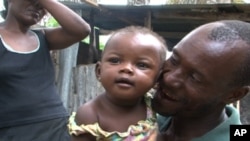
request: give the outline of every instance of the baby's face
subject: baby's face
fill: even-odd
[[[102,58],[100,68],[100,78],[103,85],[107,92],[114,97],[118,96],[122,100],[128,101],[135,100],[142,97],[149,89],[153,87],[158,76],[160,69],[161,65],[161,58],[160,56],[162,47],[160,42],[152,36],[148,35],[136,34],[121,34],[115,35],[107,45]]]

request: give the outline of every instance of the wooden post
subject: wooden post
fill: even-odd
[[[62,50],[60,50],[59,55],[59,64],[58,85],[59,93],[64,104],[65,108],[68,108],[68,97],[71,92],[72,73],[72,68],[76,66],[76,61],[78,49],[79,43],[76,43],[71,46]]]
[[[149,28],[149,29],[153,28],[151,26],[151,11],[148,11],[147,13],[147,17],[145,19],[144,23],[145,27]]]
[[[64,105],[67,110],[68,108],[69,103],[68,98],[72,90],[71,85],[72,87],[72,68],[76,66],[78,49],[79,45],[79,42],[77,42],[69,47],[61,50],[59,52],[59,57],[58,76],[58,82],[57,84],[58,90]],[[81,14],[78,10],[78,14],[81,15]]]

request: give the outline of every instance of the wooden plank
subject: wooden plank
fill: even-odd
[[[76,43],[71,46],[62,50],[60,50],[59,61],[58,81],[58,85],[59,93],[63,102],[65,107],[68,107],[68,102],[69,104],[68,97],[68,96],[71,90],[71,86],[72,70],[73,67],[76,66],[76,58],[78,50],[79,43]]]
[[[150,9],[147,13],[147,15],[144,22],[145,27],[150,28],[148,29],[152,29],[151,22],[151,13]]]
[[[81,0],[81,1],[86,3],[96,8],[99,8],[99,6],[97,2],[93,0]]]
[[[157,32],[157,33],[165,38],[173,38],[180,39],[184,37],[188,32],[159,32],[161,31]]]
[[[71,99],[73,99],[73,102],[71,106],[72,107],[70,113],[77,110],[77,108],[81,105],[97,96],[99,94],[103,92],[104,90],[102,86],[98,80],[96,79],[95,72],[95,64],[90,64],[86,65],[80,65],[75,68],[74,69],[74,81],[75,87],[74,85],[75,92],[74,94],[70,94]]]
[[[113,13],[109,10],[105,8],[100,6],[96,3],[94,3],[90,0],[80,0],[90,5],[95,8],[99,9],[103,14],[109,15],[109,16],[120,20],[130,25],[137,25],[135,23],[131,21],[126,18],[122,17],[119,15],[119,16],[114,13]]]

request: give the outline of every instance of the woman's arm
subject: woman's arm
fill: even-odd
[[[69,8],[56,0],[38,0],[41,6],[45,9],[57,20],[60,25],[60,27],[47,29],[44,29],[45,35],[47,40],[48,40],[50,50],[51,49],[62,49],[67,47],[83,39],[87,36],[88,36],[90,32],[90,28],[89,24],[73,11]]]

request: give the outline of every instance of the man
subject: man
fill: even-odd
[[[232,20],[224,20],[210,23],[201,26],[197,28],[184,37],[174,48],[171,57],[167,60],[163,70],[162,76],[159,82],[159,87],[152,102],[153,109],[161,115],[158,119],[160,131],[157,141],[229,141],[229,129],[231,124],[241,124],[238,111],[234,107],[227,105],[244,97],[249,91],[250,79],[250,24],[242,21]]]

